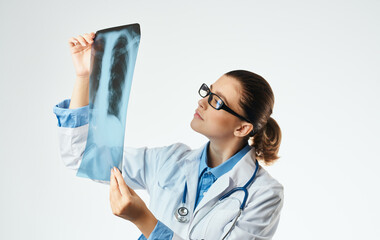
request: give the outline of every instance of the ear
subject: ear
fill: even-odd
[[[253,129],[253,125],[250,123],[244,122],[236,128],[234,132],[234,135],[238,137],[244,137],[248,135],[249,135],[249,134]]]

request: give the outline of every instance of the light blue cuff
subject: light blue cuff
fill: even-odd
[[[160,221],[158,219],[158,221],[154,229],[150,235],[148,239],[146,239],[144,235],[142,233],[141,236],[137,239],[139,240],[163,240],[161,239],[169,240],[173,238],[174,232],[164,224]]]
[[[89,105],[82,107],[73,109],[69,109],[70,101],[72,100],[68,99],[66,99],[54,106],[53,111],[55,113],[58,120],[58,126],[61,127],[74,128],[88,124],[89,120]]]

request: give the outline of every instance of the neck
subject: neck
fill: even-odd
[[[225,138],[222,142],[221,140],[210,139],[210,142],[209,147],[207,153],[208,165],[211,169],[218,166],[229,159],[243,148],[244,148],[247,143],[243,141],[242,142],[240,138],[234,138],[226,141]]]

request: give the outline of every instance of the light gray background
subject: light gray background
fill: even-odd
[[[375,239],[380,235],[379,212],[379,126],[380,2],[376,0],[338,1],[149,1],[31,1],[1,1],[0,10],[0,107],[1,111],[0,158],[0,239],[135,239],[141,234],[134,225],[113,215],[109,203],[109,187],[75,176],[75,172],[65,169],[60,159],[57,134],[57,120],[52,110],[54,105],[71,96],[75,75],[67,41],[70,37],[104,28],[140,22],[142,36],[135,70],[128,111],[125,144],[131,146],[163,146],[180,141],[197,149],[208,140],[189,127],[199,99],[197,91],[201,83],[213,83],[225,72],[236,69],[246,69],[262,75],[271,85],[275,95],[275,105],[272,117],[278,121],[283,133],[279,162],[265,169],[285,186],[285,202],[275,239]],[[148,204],[149,198],[145,192],[137,191]]]

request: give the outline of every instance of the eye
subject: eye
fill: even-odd
[[[216,101],[216,107],[219,108],[221,107],[223,103],[222,100],[221,101],[220,99]]]
[[[222,100],[214,95],[214,96],[211,103],[212,105],[213,106],[217,109],[219,109],[223,104]]]

